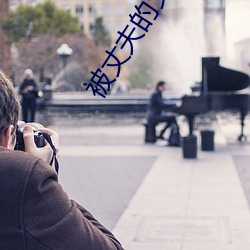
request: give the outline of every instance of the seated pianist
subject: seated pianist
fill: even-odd
[[[162,98],[162,94],[166,89],[166,82],[162,81],[159,81],[156,85],[155,90],[150,97],[147,109],[147,120],[148,124],[152,124],[156,125],[159,123],[165,123],[165,126],[156,137],[156,139],[160,139],[165,140],[164,135],[165,131],[172,125],[174,124],[178,126],[174,115],[172,115],[162,114],[162,110],[165,109],[170,108],[170,105],[164,103]]]

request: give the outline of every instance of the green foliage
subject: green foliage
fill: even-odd
[[[2,29],[9,35],[11,42],[16,42],[31,35],[36,35],[42,33],[52,33],[58,36],[63,36],[64,34],[71,33],[80,32],[78,24],[78,18],[72,17],[69,13],[59,9],[55,6],[56,5],[48,0],[43,3],[35,6],[28,6],[20,5],[14,12],[10,12],[6,19],[2,22]]]
[[[96,44],[97,45],[103,45],[107,47],[110,47],[111,45],[111,38],[109,33],[105,27],[103,23],[103,17],[97,17],[95,20],[94,26],[92,32],[93,37]]]
[[[148,87],[148,83],[149,85],[152,81],[152,61],[150,60],[150,56],[143,50],[141,50],[137,57],[136,63],[136,67],[133,67],[128,77],[128,81],[130,82],[132,88],[140,88],[144,89]]]

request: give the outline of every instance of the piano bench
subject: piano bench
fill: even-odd
[[[145,119],[142,124],[144,125],[145,129],[145,134],[144,139],[145,143],[155,143],[156,141],[156,124],[154,123],[148,123],[147,119],[146,121]]]

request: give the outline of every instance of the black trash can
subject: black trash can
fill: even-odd
[[[190,135],[186,137],[182,137],[182,143],[183,157],[185,158],[189,158],[189,159],[193,158],[197,158],[197,137],[194,135]]]
[[[155,143],[156,141],[156,127],[155,129],[156,125],[155,124],[149,123],[145,122],[147,123],[144,123],[145,129],[145,139],[144,137],[145,143]]]
[[[201,134],[201,149],[204,151],[214,151],[214,133],[215,135],[214,131],[210,130],[204,130],[200,132]]]

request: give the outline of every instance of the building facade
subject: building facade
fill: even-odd
[[[51,0],[51,2],[55,3],[57,7],[64,10],[68,12],[73,16],[76,16],[79,20],[79,24],[82,29],[86,34],[90,34],[94,24],[95,18],[101,16],[103,17],[104,23],[105,26],[111,35],[112,41],[114,41],[117,37],[117,31],[123,30],[128,22],[128,14],[129,5],[127,0]],[[17,8],[21,4],[27,4],[32,5],[44,2],[44,0],[10,0],[10,9],[13,10]]]
[[[58,7],[68,12],[72,15],[78,17],[80,26],[86,34],[90,34],[94,24],[95,18],[101,16],[103,17],[105,27],[107,28],[110,33],[113,41],[115,37],[118,30],[122,30],[125,26],[128,21],[128,2],[123,0],[70,0],[72,1],[66,0],[52,0]]]

